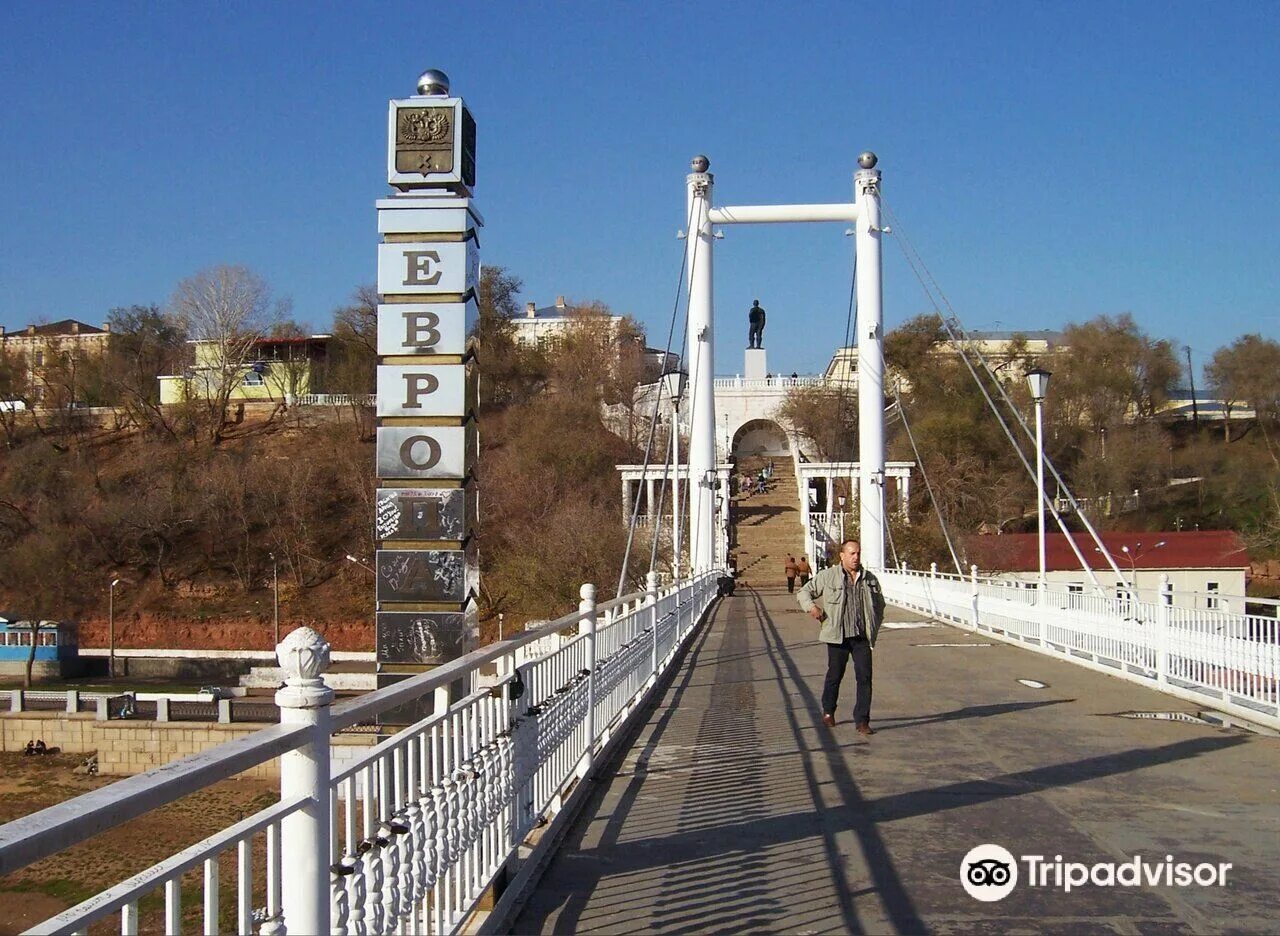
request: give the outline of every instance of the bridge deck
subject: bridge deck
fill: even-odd
[[[1176,700],[1114,678],[1006,645],[980,646],[982,639],[945,626],[885,630],[875,656],[874,738],[862,739],[848,721],[853,671],[846,677],[837,729],[822,727],[817,710],[825,657],[812,625],[787,595],[738,591],[697,636],[677,676],[621,761],[602,769],[599,790],[522,911],[515,932],[753,931],[987,932],[1091,929],[1129,933],[1276,929],[1275,869],[1280,862],[1280,740],[1189,723],[1112,717],[1118,712],[1193,710]],[[999,843],[1016,855],[1042,854],[1090,864],[1133,857],[1233,863],[1226,888],[1097,888],[1063,891],[1019,886],[1000,903],[977,903],[958,884],[960,861],[971,846]],[[1041,679],[1048,689],[1026,689],[1017,678]]]

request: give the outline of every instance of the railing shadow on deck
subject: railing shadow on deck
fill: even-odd
[[[607,766],[618,777],[632,774],[609,812],[593,848],[582,850],[587,823],[580,823],[558,859],[572,862],[573,889],[559,904],[544,903],[521,918],[521,930],[545,927],[554,913],[556,931],[585,931],[602,916],[617,923],[633,911],[650,913],[657,928],[698,931],[779,929],[801,909],[829,915],[818,925],[851,931],[867,931],[870,922],[860,919],[853,900],[862,893],[848,877],[836,835],[854,834],[872,878],[863,890],[876,892],[892,927],[914,933],[927,928],[879,830],[882,824],[1069,786],[1211,754],[1246,742],[1240,737],[1218,736],[1130,750],[879,797],[865,796],[851,769],[856,758],[867,755],[867,747],[815,729],[808,714],[820,711],[810,674],[804,673],[759,595],[744,588],[752,612],[744,622],[723,628],[725,655],[707,653],[713,627],[699,634],[638,751]],[[750,661],[760,654],[731,647],[730,627],[758,628],[774,666],[773,682],[800,703],[763,713],[754,707]],[[726,699],[726,713],[704,712],[691,750],[685,752],[687,737],[668,737],[689,691],[707,686],[706,668],[727,668],[726,679],[714,679]],[[992,718],[1074,701],[1053,699],[969,706],[910,719],[888,719],[880,723],[882,732],[971,718]],[[774,799],[784,798],[786,810],[767,814],[758,795],[777,738],[784,737],[801,756],[803,771],[787,789],[771,788]],[[804,898],[818,872],[829,877],[836,907],[818,907],[818,898]],[[841,810],[824,809],[819,767],[833,779],[843,803]],[[607,794],[601,786],[586,808],[600,810]],[[663,747],[678,747],[683,760],[662,754]],[[644,790],[646,781],[682,784]],[[808,854],[795,853],[815,840],[820,844]]]
[[[454,932],[471,925],[482,897],[520,867],[527,835],[546,822],[554,827],[562,806],[580,798],[595,764],[653,691],[716,598],[720,573],[712,571],[664,589],[651,572],[646,590],[596,605],[593,586],[584,584],[578,612],[331,709],[332,694],[319,678],[328,664],[329,647],[307,627],[293,632],[277,650],[290,679],[277,696],[286,723],[152,770],[0,827],[0,874],[15,870],[129,819],[278,756],[281,760],[281,801],[36,926],[31,932],[77,932],[113,914],[126,934],[154,924],[140,918],[143,898],[163,890],[163,930],[202,925],[204,931],[264,932]],[[408,706],[410,723],[349,763],[330,763],[330,734],[399,711]],[[220,892],[233,897],[230,923],[219,919],[229,914]],[[193,902],[182,893],[194,884],[201,895]],[[265,838],[265,862],[253,857]]]

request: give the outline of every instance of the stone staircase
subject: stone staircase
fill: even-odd
[[[773,457],[774,474],[766,494],[739,493],[735,500],[735,521],[732,540],[738,563],[738,584],[759,589],[785,590],[784,564],[788,553],[798,558],[803,552],[803,534],[799,507],[797,483],[791,457]],[[769,460],[761,457],[748,457],[740,461],[739,468],[752,476]]]
[[[376,664],[371,663],[333,663],[322,677],[328,687],[336,691],[374,691],[377,687]],[[277,689],[284,684],[284,672],[279,667],[267,666],[254,666],[247,675],[241,676],[239,682],[240,687],[250,690]]]

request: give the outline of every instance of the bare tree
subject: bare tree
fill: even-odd
[[[5,586],[23,597],[26,605],[20,620],[11,622],[30,633],[30,644],[24,670],[24,689],[30,689],[42,621],[59,619],[66,597],[62,590],[51,586],[50,582],[73,581],[75,571],[69,560],[72,539],[63,529],[36,530],[5,549]]]
[[[1242,336],[1229,345],[1218,349],[1206,369],[1206,374],[1215,392],[1228,406],[1228,415],[1232,406],[1243,404],[1254,408],[1257,423],[1272,459],[1279,464],[1268,427],[1280,421],[1280,343],[1256,333]],[[1230,439],[1229,419],[1224,421],[1224,438]]]
[[[194,371],[195,391],[208,403],[211,439],[216,443],[222,440],[228,421],[227,408],[230,397],[244,381],[258,343],[282,316],[282,309],[272,304],[269,287],[262,277],[244,267],[223,265],[204,270],[179,283],[171,300],[170,313],[183,326],[189,337],[201,343]]]
[[[1113,428],[1125,422],[1151,418],[1168,399],[1182,371],[1171,341],[1151,337],[1141,330],[1130,314],[1126,313],[1115,317],[1102,315],[1084,323],[1068,325],[1064,330],[1065,351],[1056,357],[1052,368],[1054,372],[1054,403],[1060,426],[1075,425],[1095,433],[1099,428]]]
[[[4,433],[6,447],[11,448],[18,442],[18,414],[30,407],[30,399],[27,377],[28,368],[25,356],[15,352],[10,352],[0,341],[0,428]]]
[[[375,426],[372,407],[365,403],[375,393],[377,353],[376,343],[378,294],[375,285],[364,285],[356,289],[349,304],[335,310],[332,328],[333,340],[329,357],[327,378],[330,392],[348,396],[357,439],[372,438]]]
[[[791,387],[777,410],[779,418],[816,447],[816,456],[823,460],[835,461],[852,460],[856,448],[857,422],[856,397],[851,391],[828,384]]]
[[[127,421],[146,428],[158,429],[173,437],[177,436],[172,414],[166,413],[160,402],[159,375],[179,374],[186,362],[186,349],[181,328],[155,306],[135,305],[113,308],[108,315],[112,338],[103,362],[105,384],[109,402],[122,411]]]

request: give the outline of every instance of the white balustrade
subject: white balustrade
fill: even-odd
[[[799,387],[821,386],[828,382],[824,376],[748,378],[736,376],[734,377],[718,377],[714,379],[714,386],[716,390],[783,390]]]
[[[717,594],[719,573],[709,573],[661,590],[651,575],[645,591],[597,605],[585,586],[580,611],[336,707],[321,678],[329,662],[329,646],[311,629],[294,630],[277,650],[287,684],[277,695],[282,724],[153,770],[0,827],[0,877],[224,778],[281,757],[281,801],[32,928],[35,933],[74,933],[115,915],[124,934],[148,927],[138,908],[151,893],[163,893],[162,928],[249,933],[423,934],[456,932],[467,926],[482,898],[502,875],[518,866],[520,847],[536,827],[553,818],[574,786],[671,663]],[[432,713],[391,734],[360,757],[333,766],[331,734],[378,720],[409,704]],[[480,669],[497,663],[498,679],[479,679]],[[199,899],[183,901],[183,886],[200,890]],[[450,698],[450,685],[470,687],[458,698]],[[236,896],[222,909],[220,893]]]
[[[1114,590],[1051,583],[1040,589],[1033,583],[940,573],[935,571],[885,570],[878,573],[888,602],[1000,639],[1136,681],[1189,700],[1206,704],[1274,728],[1280,728],[1280,621],[1273,615],[1222,611],[1223,604],[1244,609],[1252,605],[1275,612],[1274,603],[1236,597],[1183,594],[1180,598],[1205,607],[1177,607],[1167,583],[1158,591],[1119,588]]]

